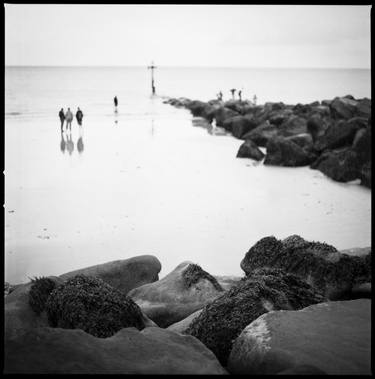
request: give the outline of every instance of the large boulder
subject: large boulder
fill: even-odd
[[[341,120],[329,126],[324,135],[319,138],[316,142],[315,147],[317,150],[321,151],[325,149],[333,149],[347,146],[351,146],[355,137],[356,133],[362,128],[367,128],[367,120],[358,116],[347,121]]]
[[[21,335],[34,328],[44,326],[48,326],[48,321],[45,309],[37,313],[33,308],[32,303],[30,303],[30,292],[35,282],[30,282],[25,284],[19,285],[9,294],[4,298],[4,334],[6,339],[11,339]],[[50,276],[48,279],[54,282],[56,286],[62,284],[63,280],[57,277]]]
[[[215,353],[220,362],[225,366],[234,340],[248,324],[263,314],[271,310],[290,309],[300,309],[324,300],[310,285],[295,276],[276,269],[262,269],[253,271],[251,276],[243,279],[235,286],[208,305],[201,312],[191,323],[186,332],[196,337]]]
[[[306,149],[303,148],[293,141],[293,140],[281,137],[273,137],[268,140],[267,147],[267,154],[263,164],[267,165],[288,166],[292,167],[305,166],[310,164],[315,160],[316,156]]]
[[[372,159],[372,147],[371,128],[367,127],[368,128],[362,128],[358,130],[354,138],[352,147],[354,152],[356,153],[358,158],[361,163],[365,163],[371,161]]]
[[[338,118],[349,119],[355,116],[357,113],[358,102],[355,100],[351,98],[345,97],[337,97],[331,102],[330,107],[332,114],[335,118]]]
[[[266,147],[267,144],[269,140],[270,139],[278,135],[278,130],[276,126],[271,124],[267,121],[266,121],[252,130],[242,136],[243,139],[252,141],[258,146],[262,147]]]
[[[368,162],[363,165],[360,170],[359,177],[361,180],[361,185],[362,185],[371,189],[371,162],[372,161]]]
[[[208,121],[212,121],[212,117],[211,115],[215,108],[216,110],[216,105],[212,105],[198,100],[193,100],[186,104],[186,108],[190,110],[193,116],[198,117],[202,117],[208,119],[210,120]]]
[[[218,126],[224,127],[224,123],[227,119],[240,115],[239,113],[233,110],[223,106],[220,106],[212,111],[210,115],[211,119],[215,119],[217,127]]]
[[[101,279],[108,284],[117,289],[125,293],[125,294],[132,289],[140,286],[144,284],[153,282],[158,280],[158,274],[161,269],[161,263],[155,256],[149,255],[142,255],[127,259],[112,261],[106,263],[72,271],[64,274],[59,277],[65,280],[69,279],[77,275],[93,276]]]
[[[159,281],[136,288],[127,294],[138,304],[145,314],[155,322],[159,327],[166,327],[183,319],[212,301],[223,293],[223,289],[215,278],[200,267],[192,262],[186,261],[177,266],[173,271]]]
[[[285,109],[270,112],[270,113],[268,116],[268,121],[272,124],[278,126],[285,122],[290,118],[293,113],[294,112],[290,109],[287,109],[283,108]]]
[[[358,116],[367,118],[367,119],[371,117],[371,100],[367,98],[362,98],[364,99],[359,100],[357,104],[357,112]]]
[[[323,136],[325,133],[330,124],[328,120],[328,119],[317,113],[313,113],[307,120],[307,132],[310,133],[314,142]]]
[[[361,165],[357,155],[355,151],[350,148],[343,148],[341,149],[333,150],[324,152],[311,164],[310,168],[319,170],[327,176],[336,181],[343,182],[348,182],[360,178]]]
[[[257,126],[256,122],[255,122],[253,117],[248,115],[246,116],[238,115],[240,116],[236,116],[226,119],[223,124],[224,129],[228,131],[232,132],[233,136],[237,138],[242,138],[242,136]]]
[[[313,139],[310,133],[302,133],[300,134],[295,135],[287,137],[286,136],[286,140],[294,142],[296,144],[302,148],[308,151],[312,151],[313,149]]]
[[[258,147],[254,142],[250,140],[246,140],[240,147],[238,151],[237,156],[239,158],[248,158],[253,159],[258,161],[262,160],[265,156],[265,155]]]
[[[26,334],[12,341],[7,341],[5,345],[4,366],[4,373],[11,374],[17,373],[24,374],[156,374],[227,374],[213,354],[199,341],[194,337],[186,336],[156,327],[145,328],[141,332],[134,328],[124,328],[111,337],[105,338],[97,338],[80,330],[70,330],[44,327],[32,330]]]
[[[167,327],[166,329],[173,331],[173,332],[185,334],[187,330],[195,318],[199,316],[201,314],[202,310],[201,308],[200,310],[196,311],[184,319]]]
[[[292,115],[278,127],[279,133],[281,135],[286,137],[289,136],[304,133],[308,132],[307,131],[307,120],[304,118],[299,116],[293,115]]]
[[[312,305],[297,311],[276,311],[267,313],[261,316],[246,327],[235,341],[229,359],[228,370],[231,374],[246,375],[270,375],[292,373],[340,375],[371,375],[371,300],[362,300],[331,302]]]
[[[363,283],[367,283],[371,281],[371,252],[361,256],[351,256],[341,253],[334,247],[325,243],[307,241],[297,235],[293,235],[283,240],[279,240],[272,236],[263,238],[250,248],[241,262],[241,267],[247,275],[252,275],[252,270],[264,267],[279,268],[299,276],[315,287],[326,297],[333,300],[344,298],[348,298],[353,287]]]

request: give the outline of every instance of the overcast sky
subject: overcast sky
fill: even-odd
[[[271,67],[319,67],[370,68],[370,6],[323,6],[223,5],[29,5],[7,4],[5,8],[5,65],[148,65],[152,59],[157,65],[170,66],[224,66]]]

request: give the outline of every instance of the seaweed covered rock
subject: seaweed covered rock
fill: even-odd
[[[137,303],[146,315],[156,322],[158,326],[166,327],[185,318],[197,310],[202,308],[223,293],[223,289],[215,278],[205,271],[199,266],[188,261],[180,264],[174,270],[159,281],[136,288],[129,292],[129,296]]]
[[[237,154],[237,158],[248,158],[253,159],[258,161],[262,160],[265,156],[265,155],[252,140],[246,140],[240,147]]]
[[[348,298],[354,286],[371,281],[371,252],[362,256],[351,256],[341,253],[334,247],[325,243],[305,241],[302,237],[293,235],[281,241],[272,236],[263,238],[254,245],[246,254],[241,263],[241,267],[247,275],[252,275],[252,270],[265,267],[279,268],[299,276],[318,289],[326,297],[334,300],[344,298]]]
[[[105,263],[96,265],[66,273],[60,276],[62,279],[66,280],[77,275],[93,276],[98,278],[115,288],[125,293],[125,294],[132,289],[147,283],[150,283],[158,280],[158,274],[161,269],[161,263],[155,256],[149,255],[142,255],[127,259],[112,261]]]
[[[124,328],[109,338],[97,338],[78,329],[73,330],[43,327],[35,329],[16,339],[5,344],[4,365],[4,372],[8,374],[109,374],[169,375],[176,374],[206,374],[219,375],[227,373],[221,366],[215,356],[199,341],[193,337],[180,334],[156,327],[145,328],[141,332],[134,328]]]
[[[50,278],[46,277],[42,277],[38,278],[37,277],[32,280],[32,283],[29,294],[29,303],[34,312],[39,315],[44,311],[46,303],[50,294],[56,287],[56,282]]]
[[[36,282],[32,281],[25,284],[17,285],[14,290],[5,297],[4,302],[4,334],[6,339],[11,339],[23,334],[31,329],[42,326],[48,326],[48,322],[46,313],[44,309],[45,297],[52,286],[49,281],[55,282],[55,286],[62,284],[63,280],[57,277],[50,276],[44,279],[35,287]],[[32,291],[31,300],[30,298],[30,294]]]
[[[196,317],[198,317],[202,311],[202,309],[201,309],[197,311],[196,311],[184,319],[167,327],[166,329],[174,332],[179,333],[185,334],[190,325]]]
[[[371,375],[371,300],[363,300],[328,302],[309,306],[301,310],[294,311],[270,312],[261,316],[246,327],[235,341],[228,362],[228,370],[231,374],[244,375],[250,375],[299,374],[305,374],[324,373],[330,375]]]
[[[56,288],[50,295],[46,304],[46,308],[49,326],[70,329],[81,329],[88,333],[98,337],[107,337],[111,336],[121,329],[128,327],[135,327],[142,330],[145,326],[145,322],[141,310],[133,300],[118,290],[117,290],[98,278],[81,275],[77,275]]]
[[[225,367],[234,340],[249,323],[268,311],[284,309],[288,310],[299,309],[325,300],[315,289],[295,275],[286,273],[278,269],[261,269],[255,271],[248,277],[243,279],[235,286],[208,305],[201,312],[192,322],[186,332],[202,341],[214,354]]]
[[[327,176],[336,181],[342,182],[346,182],[355,180],[361,178],[361,168],[362,166],[355,151],[350,148],[341,148],[343,149],[331,150],[326,151],[319,156],[310,166],[312,169],[316,169],[320,171]]]
[[[290,166],[289,167],[305,166],[311,164],[315,160],[316,156],[306,149],[303,148],[293,141],[293,140],[282,137],[273,137],[268,140],[267,147],[267,153],[264,161],[264,165]]]

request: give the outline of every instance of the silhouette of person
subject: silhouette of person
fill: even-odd
[[[232,95],[232,99],[234,100],[234,96],[235,96],[236,89],[231,89],[230,91]]]
[[[59,116],[61,123],[61,132],[63,129],[64,122],[65,120],[65,116],[63,108],[61,108],[61,110],[59,112]]]
[[[67,135],[67,138],[66,147],[69,153],[69,155],[71,155],[74,149],[74,143],[72,139],[72,135],[70,131],[69,135]]]
[[[239,99],[241,102],[242,100],[242,91],[241,89],[238,93]]]
[[[223,95],[221,91],[220,91],[217,96],[219,101],[222,101],[223,97]]]
[[[256,105],[257,99],[256,93],[253,98],[253,102],[255,106]]]
[[[60,149],[62,153],[65,153],[66,144],[63,132],[63,130],[61,130],[61,134]]]
[[[118,102],[117,96],[114,97],[114,102],[115,110],[117,110]]]
[[[79,107],[78,108],[76,114],[76,118],[79,125],[82,125],[83,112],[81,111]]]
[[[68,126],[71,131],[71,125],[73,118],[73,114],[70,110],[70,109],[69,107],[65,115],[66,123],[66,129],[68,129]]]

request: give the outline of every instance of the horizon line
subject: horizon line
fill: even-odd
[[[329,66],[325,67],[316,67],[294,66],[231,66],[213,66],[207,65],[203,66],[191,65],[157,65],[156,68],[208,68],[231,69],[296,69],[337,69],[348,70],[352,69],[361,70],[371,70],[371,67],[333,67]],[[84,65],[55,65],[33,64],[29,65],[21,64],[6,64],[5,67],[18,67],[53,68],[141,68],[145,68],[149,66],[147,65]]]

